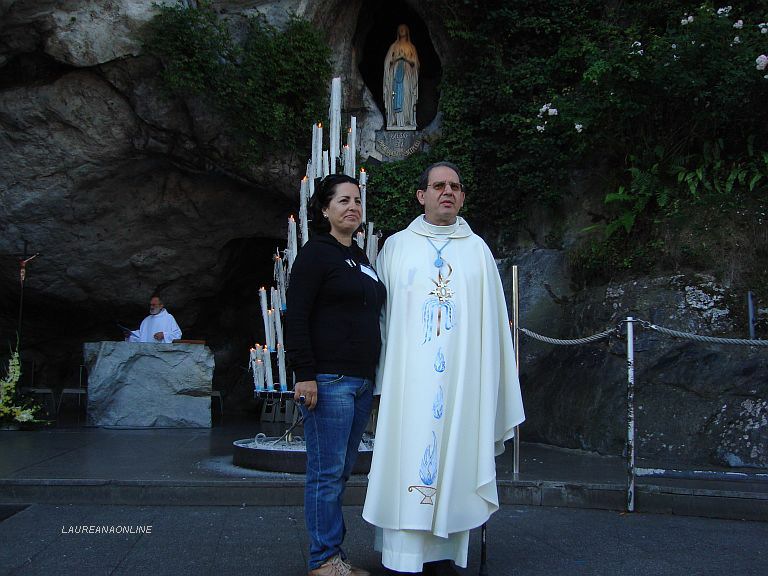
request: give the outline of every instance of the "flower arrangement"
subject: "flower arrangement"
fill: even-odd
[[[18,350],[14,350],[9,360],[6,375],[0,382],[0,426],[15,425],[34,422],[37,421],[35,417],[38,407],[22,399],[18,393],[17,386],[21,376],[21,370]]]

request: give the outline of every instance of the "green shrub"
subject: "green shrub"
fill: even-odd
[[[169,93],[179,96],[197,96],[205,98],[221,112],[226,122],[223,130],[239,138],[244,162],[254,162],[273,149],[283,151],[308,147],[310,136],[308,127],[324,115],[327,107],[327,90],[330,80],[330,51],[324,37],[307,22],[293,17],[282,31],[269,25],[261,18],[250,18],[245,39],[240,43],[235,41],[224,22],[218,17],[208,2],[200,2],[198,8],[189,8],[182,4],[159,7],[159,13],[149,25],[146,41],[147,51],[160,59],[163,65],[162,78]]]

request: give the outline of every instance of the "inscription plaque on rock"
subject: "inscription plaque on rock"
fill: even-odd
[[[422,145],[422,137],[420,131],[406,130],[384,130],[376,132],[375,141],[375,150],[380,153],[385,161],[401,160],[419,151]]]

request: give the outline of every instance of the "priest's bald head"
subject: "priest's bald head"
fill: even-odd
[[[444,226],[453,224],[456,220],[457,215],[464,203],[465,193],[458,166],[450,162],[442,161],[431,165],[424,171],[419,179],[418,188],[416,195],[418,202],[423,206],[426,220],[431,224]]]

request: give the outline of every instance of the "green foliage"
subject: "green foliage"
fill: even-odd
[[[453,39],[454,65],[445,72],[441,94],[444,139],[438,144],[440,155],[473,167],[474,185],[478,191],[469,207],[474,227],[505,244],[524,230],[527,211],[562,207],[575,180],[604,196],[603,213],[594,216],[601,221],[574,251],[572,260],[589,278],[684,263],[675,244],[687,223],[718,215],[708,230],[736,223],[733,212],[746,206],[755,222],[768,189],[768,69],[760,71],[756,57],[768,53],[766,2],[748,2],[728,11],[698,2],[650,0],[642,3],[607,3],[594,0],[446,0],[447,27]],[[767,242],[755,234],[755,259]],[[687,229],[691,238],[702,232]]]
[[[0,380],[0,424],[7,425],[14,424],[14,425],[37,422],[35,417],[40,408],[21,396],[17,387],[21,377],[21,365],[18,349],[11,352],[5,377]]]
[[[368,182],[367,205],[371,220],[375,223],[377,228],[390,232],[397,231],[406,227],[422,210],[416,198],[416,193],[418,179],[423,170],[429,163],[425,155],[414,155],[402,161],[377,165],[369,170],[371,176]]]
[[[189,8],[183,5],[161,6],[159,14],[149,25],[146,45],[148,52],[158,57],[163,63],[162,80],[173,95],[204,97],[220,111],[226,120],[226,131],[238,137],[243,147],[243,160],[254,161],[276,147],[288,150],[307,145],[309,137],[306,128],[322,116],[327,105],[327,87],[330,76],[330,51],[323,37],[307,22],[294,17],[282,31],[270,26],[261,18],[250,18],[246,37],[240,44],[234,40],[227,27],[207,2],[200,2],[198,8]]]

